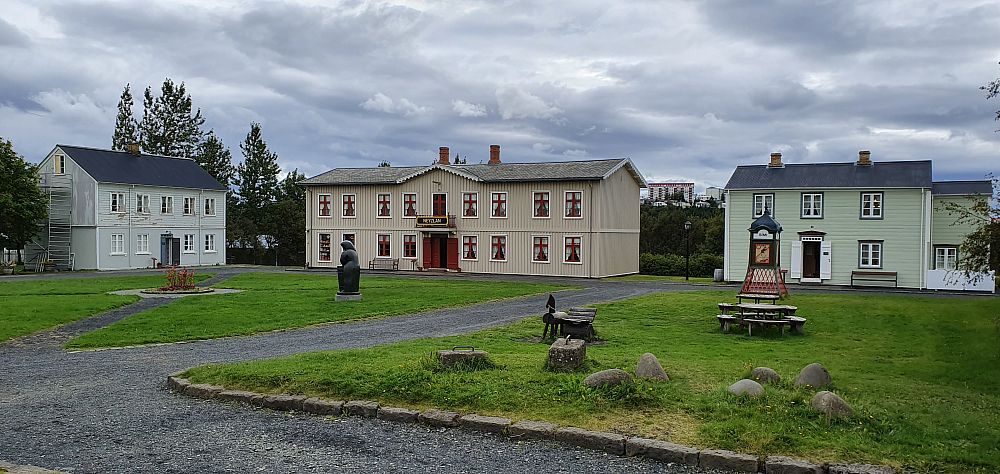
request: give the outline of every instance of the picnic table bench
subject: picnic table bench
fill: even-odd
[[[748,334],[752,336],[752,326],[757,325],[762,327],[777,326],[782,335],[786,324],[792,332],[799,334],[803,333],[803,327],[806,319],[794,315],[798,307],[790,305],[780,305],[756,303],[739,303],[735,304],[725,303],[719,303],[720,314],[716,316],[723,332],[728,332],[733,324],[748,327]]]
[[[398,270],[399,259],[379,258],[373,258],[369,263],[369,270],[392,270],[394,271]]]
[[[587,308],[575,307],[570,308],[566,311],[555,311],[547,313],[543,316],[543,321],[545,325],[543,332],[543,339],[549,332],[551,327],[551,335],[575,336],[582,339],[591,340],[594,336],[593,322],[596,318],[597,308]]]
[[[759,303],[763,300],[770,301],[773,303],[780,299],[780,295],[774,294],[762,294],[746,293],[742,293],[737,295],[738,301],[742,303],[744,299],[752,299],[754,303]]]
[[[884,271],[854,270],[851,274],[851,288],[855,287],[855,281],[876,282],[887,283],[892,282],[894,287],[898,287],[898,276],[897,272],[891,271]]]

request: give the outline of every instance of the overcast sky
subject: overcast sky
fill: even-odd
[[[165,77],[185,82],[195,104],[239,161],[239,145],[254,120],[262,123],[264,135],[284,170],[296,168],[311,176],[335,167],[368,167],[387,159],[395,166],[430,164],[444,145],[473,163],[488,160],[489,144],[501,144],[506,163],[630,157],[648,180],[694,180],[699,188],[724,185],[736,164],[766,164],[770,152],[781,151],[787,163],[854,161],[860,149],[871,149],[873,160],[933,159],[935,179],[982,179],[987,172],[1000,173],[1000,123],[993,121],[1000,99],[987,100],[979,87],[1000,75],[1000,8],[996,1],[818,2],[781,1],[643,2],[574,1],[334,2],[57,2],[0,0],[0,135],[31,161],[39,161],[57,143],[109,148],[121,89],[130,82],[138,99],[134,112],[141,118],[141,90],[150,85],[157,90]]]

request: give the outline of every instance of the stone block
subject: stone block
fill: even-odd
[[[670,462],[690,465],[694,466],[698,466],[699,452],[697,449],[663,441],[643,438],[628,438],[625,443],[625,454],[628,456],[640,456],[665,462]]]
[[[421,422],[431,426],[442,427],[455,427],[459,425],[459,419],[461,415],[458,413],[440,410],[432,409],[420,413],[417,419]]]
[[[764,464],[765,468],[764,472],[767,474],[824,474],[825,472],[822,466],[818,465],[802,460],[781,456],[770,456],[765,459]]]
[[[829,474],[895,474],[896,470],[892,467],[867,464],[832,464],[826,467]]]
[[[342,401],[336,401],[312,397],[303,401],[302,410],[305,412],[325,416],[333,416],[340,415],[346,402]]]
[[[335,297],[335,301],[339,302],[342,301],[362,301],[362,294],[337,294]]]
[[[497,433],[501,433],[513,422],[508,418],[485,416],[474,414],[470,414],[460,417],[459,422],[461,427],[477,431]]]
[[[375,418],[379,409],[379,404],[373,401],[357,400],[353,400],[345,403],[343,408],[343,412],[348,415]]]
[[[225,387],[209,384],[192,384],[185,386],[183,394],[198,398],[209,399],[213,398],[220,392],[224,391]]]
[[[759,464],[757,457],[725,450],[704,450],[699,453],[699,466],[706,469],[714,469],[738,472],[745,472],[754,473],[758,472]]]
[[[399,422],[413,423],[418,421],[419,411],[395,407],[380,407],[377,418],[388,421]]]
[[[513,437],[517,437],[535,439],[551,439],[558,426],[552,423],[527,420],[523,420],[513,424],[508,428],[507,433]]]
[[[590,431],[572,427],[564,427],[556,430],[554,434],[554,439],[570,444],[585,448],[603,451],[613,454],[622,455],[625,453],[625,436],[613,433],[599,432]]]
[[[437,355],[438,359],[444,367],[449,368],[461,363],[474,363],[479,361],[488,362],[488,352],[479,350],[438,350]]]
[[[186,386],[190,385],[190,381],[187,379],[171,375],[173,376],[168,376],[167,381],[168,388],[176,392],[183,392]]]
[[[262,406],[266,408],[282,411],[302,411],[303,407],[303,404],[307,397],[299,395],[278,394],[276,395],[268,395],[264,396]]]
[[[572,370],[581,366],[586,359],[586,344],[584,340],[580,339],[575,339],[557,338],[549,348],[547,367],[554,370]]]
[[[218,393],[215,398],[219,400],[243,403],[255,406],[263,406],[264,395],[254,392],[238,390],[225,390]]]

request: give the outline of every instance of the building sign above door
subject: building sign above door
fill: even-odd
[[[419,228],[449,228],[454,226],[453,216],[417,216],[416,219],[415,226]]]

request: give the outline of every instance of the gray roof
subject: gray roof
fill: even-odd
[[[771,168],[765,165],[754,165],[738,166],[727,184],[725,189],[777,189],[800,188],[816,189],[821,188],[930,188],[932,183],[932,165],[930,160],[914,161],[875,162],[870,166],[857,166],[853,163],[787,164],[780,168]]]
[[[228,190],[192,159],[142,154],[136,156],[127,152],[63,145],[56,145],[78,165],[97,181],[103,183],[133,184],[198,189]]]
[[[993,191],[992,182],[988,180],[966,180],[964,181],[939,181],[933,182],[932,193],[936,195],[960,195],[977,194],[992,195]]]
[[[482,182],[561,181],[601,180],[621,166],[625,166],[642,188],[646,186],[645,181],[629,159],[616,159],[534,163],[520,163],[449,165],[436,164],[425,167],[339,168],[305,180],[300,183],[306,185],[382,184],[400,183],[433,169],[442,169]]]

